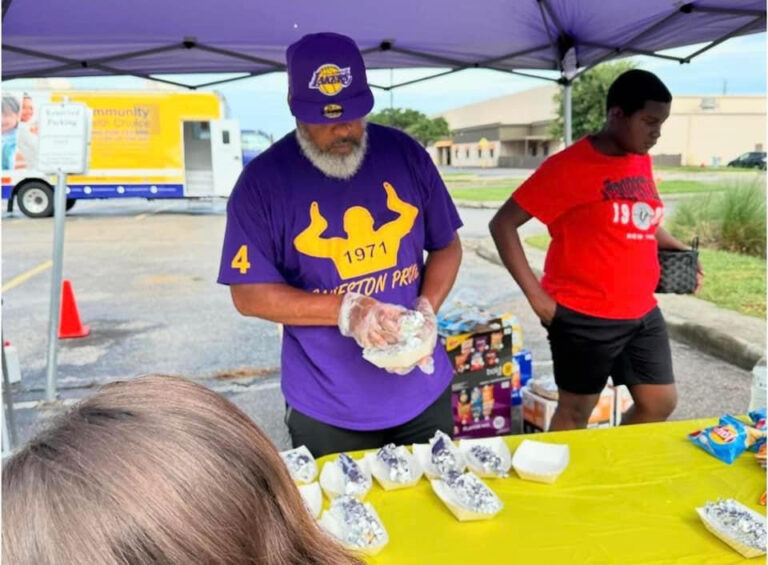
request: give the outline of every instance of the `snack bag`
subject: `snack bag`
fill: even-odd
[[[762,422],[762,428],[749,426],[734,416],[727,414],[720,418],[720,426],[731,424],[738,426],[744,426],[747,433],[746,445],[748,450],[752,452],[757,452],[766,441],[766,434],[764,413],[761,417],[758,410],[750,414],[750,419],[757,424]],[[755,413],[755,417],[751,416]]]
[[[712,455],[725,462],[730,464],[742,453],[747,449],[748,434],[746,425],[737,419],[730,417],[721,419],[720,425],[707,428],[693,433],[688,436],[691,441]]]
[[[751,420],[755,429],[763,433],[762,435],[754,445],[748,449],[755,452],[759,451],[766,442],[766,408],[762,408],[748,413],[749,417]]]

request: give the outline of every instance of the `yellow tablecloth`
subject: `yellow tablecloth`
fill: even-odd
[[[425,478],[415,488],[386,492],[375,483],[366,500],[374,506],[391,538],[380,554],[367,560],[374,565],[493,565],[497,564],[566,565],[629,564],[708,565],[740,563],[748,561],[704,529],[694,508],[719,498],[733,498],[764,514],[766,509],[757,504],[766,484],[766,475],[751,453],[745,453],[730,466],[706,453],[686,438],[689,432],[717,423],[711,419],[605,429],[505,437],[512,452],[524,438],[570,445],[570,465],[553,486],[520,480],[512,470],[508,479],[486,480],[506,506],[494,520],[479,522],[458,522],[433,492]],[[748,562],[764,562],[764,556]],[[321,458],[319,465],[335,456]]]

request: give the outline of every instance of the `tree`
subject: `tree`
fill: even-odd
[[[578,139],[588,134],[597,132],[603,127],[606,115],[605,104],[608,90],[611,84],[619,75],[628,70],[635,68],[634,64],[628,61],[621,61],[615,63],[599,65],[575,79],[572,85],[572,136],[574,140]],[[550,129],[550,134],[556,138],[564,138],[564,98],[562,89],[554,96],[554,101],[558,109],[558,116]]]
[[[398,108],[387,108],[369,115],[368,121],[397,128],[409,134],[425,146],[433,142],[450,135],[450,129],[445,119],[441,117],[432,119],[417,110]]]

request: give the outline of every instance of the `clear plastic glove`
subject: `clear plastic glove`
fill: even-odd
[[[396,305],[381,302],[373,298],[356,293],[348,293],[344,295],[339,313],[338,326],[343,336],[353,338],[361,348],[376,348],[394,344],[398,342],[400,323],[400,318],[406,311],[403,307]]]
[[[430,344],[430,351],[433,351],[437,342],[437,320],[436,315],[429,300],[422,296],[419,296],[414,303],[414,310],[420,312],[424,318],[424,322],[420,330],[417,335],[422,342]],[[415,364],[409,367],[394,369],[389,369],[388,372],[401,375],[408,374],[417,367],[425,374],[434,374],[434,360],[431,354],[422,358]]]

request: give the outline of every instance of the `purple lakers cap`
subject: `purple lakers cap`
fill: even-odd
[[[355,42],[348,37],[333,33],[318,33],[305,36],[290,46],[286,52],[289,87],[288,99],[291,112],[297,119],[305,123],[318,124],[345,122],[362,118],[370,112],[374,103],[373,96],[367,82],[366,71],[362,56]]]

